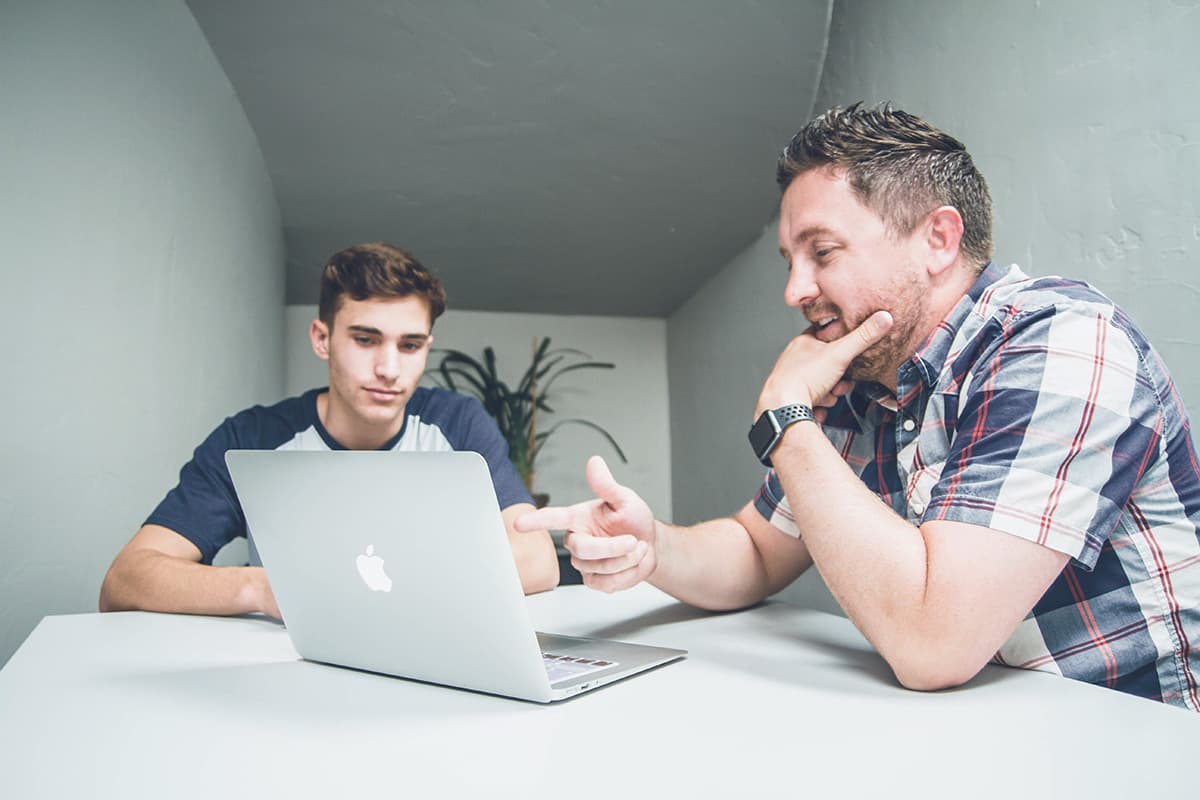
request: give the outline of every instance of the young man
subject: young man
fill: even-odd
[[[222,546],[247,530],[223,457],[228,449],[474,450],[484,456],[489,466],[523,587],[529,593],[550,589],[558,583],[558,562],[548,531],[516,534],[512,520],[535,507],[507,456],[507,447],[496,425],[476,400],[439,389],[418,387],[430,349],[432,324],[445,309],[445,294],[437,278],[406,251],[383,242],[353,246],[330,257],[321,277],[319,318],[311,324],[310,337],[315,355],[328,362],[330,384],[269,407],[255,406],[225,420],[196,450],[192,460],[183,467],[178,483],[114,560],[100,590],[101,611],[137,609],[198,614],[237,614],[255,612],[281,616],[262,567],[212,567],[212,559]]]
[[[778,591],[815,563],[835,598],[908,688],[930,690],[965,683],[988,662],[1048,671],[1200,711],[1200,479],[1186,411],[1160,358],[1131,320],[1107,298],[1085,284],[1055,277],[1035,278],[991,264],[991,209],[987,186],[961,143],[920,119],[890,107],[831,109],[800,131],[780,157],[780,251],[789,268],[784,297],[812,326],[787,345],[761,391],[750,438],[756,453],[770,467],[759,494],[735,516],[683,529],[655,521],[644,500],[615,482],[600,458],[588,463],[588,477],[598,500],[526,515],[517,529],[560,528],[587,585],[610,592],[647,580],[689,604],[721,610],[750,605]]]

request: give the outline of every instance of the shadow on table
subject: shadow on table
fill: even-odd
[[[871,685],[891,694],[900,689],[906,697],[949,695],[994,684],[1013,676],[1013,671],[1002,667],[987,668],[963,686],[931,692],[904,691],[886,661],[858,631],[840,619],[826,613],[796,608],[784,603],[770,603],[759,607],[756,614],[747,616],[764,634],[795,643],[795,658],[760,659],[751,654],[734,651],[727,653],[729,666],[757,670],[761,675],[789,683],[813,685],[829,689],[853,687],[859,693],[864,686],[863,677],[869,678]],[[821,670],[804,669],[811,664],[821,664]]]
[[[861,692],[865,686],[877,687],[882,693],[893,693],[901,687],[888,664],[859,633],[842,619],[823,612],[802,609],[786,603],[767,603],[735,611],[715,612],[675,603],[589,631],[586,635],[602,638],[620,639],[634,637],[654,628],[699,620],[717,620],[717,624],[709,624],[703,644],[690,646],[693,653],[727,668],[742,671],[785,684]],[[986,669],[963,686],[932,693],[944,695],[991,685],[1011,676],[1011,671],[1003,668]],[[747,625],[757,633],[748,641],[743,635]],[[776,640],[764,648],[762,636]],[[808,668],[819,664],[822,668],[818,670]],[[906,696],[918,695],[905,691]]]
[[[716,612],[708,611],[680,603],[672,603],[632,617],[625,618],[580,634],[591,637],[606,639],[620,639],[633,637],[655,627],[675,624],[700,619],[704,619],[738,612]]]

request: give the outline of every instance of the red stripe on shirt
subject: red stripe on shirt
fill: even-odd
[[[1190,700],[1192,709],[1200,710],[1200,695],[1189,662],[1190,646],[1186,631],[1179,614],[1180,605],[1174,589],[1170,569],[1166,563],[1161,546],[1155,537],[1153,529],[1137,504],[1131,501],[1127,504],[1127,508],[1138,529],[1143,535],[1154,561],[1156,573],[1164,594],[1169,612],[1168,621],[1175,633],[1179,644],[1180,655],[1185,667],[1183,671],[1187,686],[1187,696]]]
[[[1100,630],[1085,594],[1073,569],[1067,569],[1062,573],[1066,583],[1075,601],[1075,607],[1096,648],[1100,653],[1105,663],[1106,673],[1106,685],[1110,688],[1115,688],[1117,677],[1117,664],[1115,655],[1105,636]]]

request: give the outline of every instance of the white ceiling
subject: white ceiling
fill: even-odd
[[[353,242],[384,239],[408,248],[443,277],[453,308],[665,317],[761,232],[778,202],[773,179],[775,156],[809,114],[820,75],[832,0],[535,0],[422,2],[418,0],[188,0],[257,133],[281,209],[288,255],[287,303],[315,304],[319,269],[330,254]]]

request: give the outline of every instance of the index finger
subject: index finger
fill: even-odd
[[[865,320],[855,329],[831,344],[841,351],[847,363],[884,338],[893,325],[893,317],[889,312],[882,310],[875,312]]]
[[[638,540],[633,535],[621,535],[612,537],[591,535],[586,533],[570,532],[564,539],[564,545],[574,557],[582,561],[589,561],[613,558],[623,556],[634,551],[638,544]]]
[[[514,522],[514,528],[519,532],[531,532],[543,530],[565,530],[572,526],[573,507],[546,507],[520,515]]]

